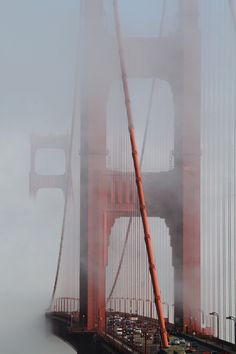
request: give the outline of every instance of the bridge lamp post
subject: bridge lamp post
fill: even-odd
[[[235,336],[235,346],[236,344],[236,318],[232,316],[227,316],[226,319],[231,320],[234,322],[234,326]]]
[[[216,317],[217,321],[217,336],[219,339],[219,313],[218,313],[214,311],[214,312],[209,313],[209,315],[214,316]]]

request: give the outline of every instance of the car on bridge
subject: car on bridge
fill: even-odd
[[[180,339],[178,338],[173,338],[171,341],[171,345],[180,345],[181,343],[180,344]]]
[[[123,329],[121,328],[117,328],[116,331],[116,335],[118,336],[122,336],[123,334]]]

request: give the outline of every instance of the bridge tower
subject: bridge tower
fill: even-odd
[[[198,27],[198,0],[181,0],[179,10],[179,29],[171,39],[165,39],[155,43],[156,49],[160,49],[155,68],[153,64],[153,52],[146,53],[151,70],[149,74],[143,74],[138,67],[133,69],[133,76],[140,77],[147,75],[160,76],[168,81],[172,89],[175,111],[175,145],[174,149],[175,163],[175,169],[167,173],[171,177],[172,185],[167,195],[163,195],[158,192],[163,189],[166,178],[160,180],[149,194],[156,195],[159,204],[168,204],[169,192],[175,199],[164,213],[170,227],[173,251],[173,261],[175,272],[175,322],[181,326],[188,326],[200,330],[200,64],[201,60],[200,51],[200,35]],[[83,13],[82,50],[84,61],[82,59],[83,72],[81,76],[82,117],[81,122],[81,238],[81,266],[80,283],[81,312],[84,323],[89,330],[97,328],[104,329],[105,307],[105,256],[106,250],[104,217],[103,212],[106,208],[106,191],[102,182],[106,168],[106,108],[108,92],[114,74],[108,59],[110,39],[104,28],[102,0],[84,2]],[[168,65],[164,73],[160,71],[169,54]],[[146,50],[145,43],[140,43],[140,50]],[[134,51],[133,56],[138,56]],[[156,216],[160,216],[158,210]]]
[[[175,76],[170,82],[172,89],[175,108],[175,146],[174,150],[175,160],[175,167],[174,172],[178,188],[176,200],[177,204],[175,207],[179,222],[175,225],[172,237],[173,247],[173,258],[175,273],[175,306],[176,312],[175,323],[179,322],[181,326],[191,330],[200,331],[201,325],[201,293],[200,270],[200,134],[201,106],[201,52],[200,33],[198,25],[199,21],[199,4],[198,0],[180,0],[179,17],[179,30],[176,35],[180,53],[178,64],[174,63],[176,70]]]
[[[81,113],[81,132],[80,136],[81,146],[81,172],[80,237],[80,311],[81,325],[86,327],[90,331],[105,331],[105,256],[104,247],[105,243],[104,234],[104,222],[105,198],[106,194],[103,188],[103,183],[104,173],[106,169],[106,110],[108,91],[109,86],[107,68],[109,67],[108,62],[107,34],[105,30],[103,19],[103,4],[102,0],[90,0],[82,2],[82,8],[81,51],[82,60],[81,64],[82,70],[80,78]]]

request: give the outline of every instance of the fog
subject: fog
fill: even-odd
[[[71,121],[75,66],[75,56],[78,24],[79,4],[78,0],[66,1],[19,1],[12,1],[0,1],[0,51],[1,55],[0,76],[0,147],[1,151],[0,166],[0,193],[1,197],[0,216],[0,234],[1,242],[0,257],[1,261],[0,274],[1,283],[0,294],[0,352],[6,354],[18,353],[23,354],[46,354],[73,353],[71,349],[48,332],[45,324],[44,313],[49,304],[56,267],[64,199],[60,191],[39,191],[36,201],[29,198],[30,140],[31,133],[44,134],[67,133]],[[49,165],[51,161],[47,162],[45,155],[44,164]],[[60,165],[62,161],[58,160],[54,165]]]

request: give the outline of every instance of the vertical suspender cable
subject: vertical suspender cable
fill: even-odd
[[[122,45],[119,20],[117,0],[114,0],[114,10],[118,47],[120,64],[122,76],[122,80],[124,93],[127,116],[128,126],[132,151],[133,162],[136,178],[138,196],[142,221],[147,252],[154,295],[156,308],[159,320],[161,331],[161,336],[163,343],[164,347],[168,347],[168,341],[164,318],[159,287],[156,270],[155,262],[152,247],[147,214],[145,204],[145,200],[138,157],[134,127],[132,114],[128,84],[125,65],[123,55]]]
[[[132,216],[130,216],[127,227],[124,245],[122,251],[121,258],[118,267],[114,282],[107,300],[109,301],[109,300],[112,296],[115,288],[123,261],[126,247],[128,241],[128,237],[130,233],[132,221]],[[143,141],[141,155],[140,162],[140,166],[142,166],[143,159],[145,150],[147,135],[149,124],[150,120],[152,103],[155,86],[155,80],[153,80],[151,89],[151,93],[148,112],[145,128],[145,131]]]
[[[142,165],[145,151],[147,136],[150,120],[151,116],[151,112],[153,97],[155,88],[155,84],[156,80],[154,78],[152,81],[150,98],[149,103],[145,128],[143,139],[142,148],[140,158],[140,168],[142,168]],[[111,290],[107,299],[108,302],[112,296],[117,283],[120,272],[124,257],[127,244],[129,235],[130,233],[132,221],[132,215],[129,219],[124,243],[120,260],[115,278]],[[162,10],[160,24],[160,29],[159,33],[160,37],[162,35],[163,25],[166,7],[166,0],[163,0]]]
[[[229,261],[230,273],[236,271],[236,242],[230,239],[230,244],[229,249],[233,248],[234,252],[234,254],[231,253],[231,257],[229,257]],[[236,129],[235,118],[233,121],[233,139],[233,152],[232,156],[233,160],[233,168],[232,166],[233,174],[233,183],[232,188],[235,194],[235,171],[236,173],[235,166],[235,143]],[[228,2],[232,19],[233,23],[233,27],[236,35],[236,12],[235,7],[232,0],[228,0]],[[230,296],[236,293],[236,283],[235,279],[232,283],[234,284],[231,284],[231,276],[230,279]],[[230,200],[230,204],[233,209],[233,213],[235,213],[235,197],[234,195],[233,202],[232,204]],[[230,302],[230,306],[231,310],[235,307],[235,302],[233,303],[232,299]],[[236,323],[234,324],[235,328],[235,334],[236,332]],[[231,270],[231,265],[232,267],[235,270]],[[236,335],[235,337],[235,345],[236,343]],[[228,194],[231,196],[232,192]],[[234,225],[234,231],[235,229],[235,223]],[[231,215],[231,209],[229,212],[230,212]],[[231,165],[230,168],[231,170]]]

